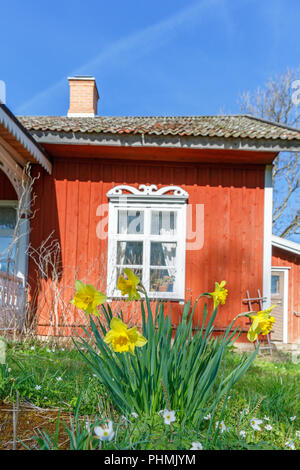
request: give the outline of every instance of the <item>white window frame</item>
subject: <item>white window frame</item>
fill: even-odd
[[[292,267],[284,266],[272,266],[271,271],[271,277],[274,272],[283,272],[284,274],[284,279],[283,300],[283,340],[282,342],[286,344],[288,343],[288,306],[289,298],[288,300],[289,294],[289,271]]]
[[[186,242],[186,210],[188,197],[188,193],[178,186],[167,186],[159,189],[154,185],[140,185],[138,189],[128,185],[120,185],[111,189],[107,194],[109,201],[108,232],[108,253],[107,276],[107,294],[109,299],[118,298],[122,298],[121,292],[116,289],[117,267],[117,241],[143,241],[143,283],[147,291],[148,297],[152,299],[159,299],[183,302],[185,297],[185,264]],[[176,275],[173,292],[151,292],[149,288],[150,281],[146,276],[150,269],[150,247],[152,241],[171,242],[176,242],[176,263],[174,267],[176,271]],[[174,235],[151,235],[150,231],[151,223],[151,210],[168,211],[175,211],[177,214],[177,233]],[[140,211],[144,211],[144,234],[118,234],[118,209]]]

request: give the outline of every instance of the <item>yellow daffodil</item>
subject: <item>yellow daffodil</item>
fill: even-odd
[[[128,295],[128,300],[138,300],[140,299],[140,295],[138,291],[138,290],[140,283],[140,279],[135,275],[131,269],[125,267],[124,272],[128,278],[126,280],[123,275],[118,278],[117,285],[117,289],[120,290],[122,295]]]
[[[121,319],[117,318],[112,318],[110,325],[110,330],[104,338],[104,342],[112,345],[113,350],[120,353],[125,352],[129,352],[134,354],[135,347],[143,347],[147,343],[147,339],[142,336],[138,331],[136,326],[130,329],[129,330],[127,326]]]
[[[106,295],[95,289],[93,285],[86,285],[81,281],[76,281],[75,284],[76,292],[73,299],[72,299],[71,303],[80,309],[84,310],[86,314],[91,314],[99,316],[99,312],[97,308],[98,305],[103,304],[106,300]]]
[[[247,335],[247,337],[250,342],[254,342],[257,338],[259,334],[266,335],[271,332],[273,325],[275,322],[275,318],[270,315],[271,311],[276,307],[276,304],[264,310],[256,313],[258,314],[249,316],[253,321]]]
[[[215,282],[215,288],[214,292],[208,294],[213,297],[214,305],[214,309],[220,304],[224,305],[228,294],[228,290],[223,287],[226,285],[226,281],[222,280],[220,284],[217,282]]]

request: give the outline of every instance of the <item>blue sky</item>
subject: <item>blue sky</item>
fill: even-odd
[[[26,0],[11,0],[1,4],[1,22],[0,35],[1,53],[0,78],[6,82],[7,92],[7,105],[17,114],[66,115],[68,107],[68,76],[76,74],[90,74],[96,77],[100,95],[99,114],[108,115],[198,115],[239,112],[238,101],[239,93],[245,90],[253,90],[264,83],[271,75],[299,66],[300,20],[299,0],[150,0],[117,0],[108,2],[103,0],[54,0],[48,1]]]
[[[12,0],[1,3],[0,53],[0,80],[5,80],[7,91],[7,104],[16,115],[66,115],[69,103],[68,75],[87,74],[95,76],[100,96],[98,111],[100,115],[207,115],[223,113],[239,113],[238,97],[244,91],[253,91],[264,84],[269,78],[285,72],[287,68],[299,68],[300,36],[299,32],[300,18],[299,0],[137,0],[50,0]],[[296,241],[300,241],[300,236],[291,236]],[[295,196],[290,205],[295,208]]]

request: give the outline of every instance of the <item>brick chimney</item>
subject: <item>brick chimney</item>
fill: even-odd
[[[69,77],[70,99],[70,106],[68,112],[68,117],[93,117],[97,115],[97,104],[99,97],[97,88],[95,78],[90,76],[76,76],[74,77]]]

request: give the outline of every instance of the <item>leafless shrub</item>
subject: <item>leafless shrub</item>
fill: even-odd
[[[77,266],[64,265],[62,261],[62,254],[59,241],[54,238],[54,231],[42,243],[39,248],[29,247],[28,254],[34,265],[35,280],[32,284],[32,290],[30,306],[30,314],[31,322],[29,330],[33,331],[38,329],[45,338],[75,336],[75,332],[82,333],[81,325],[88,326],[88,319],[84,312],[69,304],[75,293],[75,281],[79,279],[86,284],[93,284],[97,289],[105,293],[107,283],[106,254],[102,253],[101,257],[87,261],[83,256],[79,257]],[[129,325],[136,324],[138,312],[138,308],[132,309],[132,303],[127,303],[120,299],[109,303],[114,315],[121,312]]]
[[[9,334],[13,333],[14,337],[18,334],[20,334],[25,326],[28,309],[27,287],[23,273],[17,272],[17,268],[12,262],[13,259],[18,257],[20,250],[22,250],[22,241],[29,236],[29,221],[34,218],[35,214],[31,212],[31,204],[35,201],[35,196],[32,191],[35,182],[40,176],[32,177],[30,165],[28,163],[24,169],[18,193],[18,202],[16,208],[16,221],[12,241],[6,252],[7,263],[6,272],[0,271],[0,330],[5,333]]]

